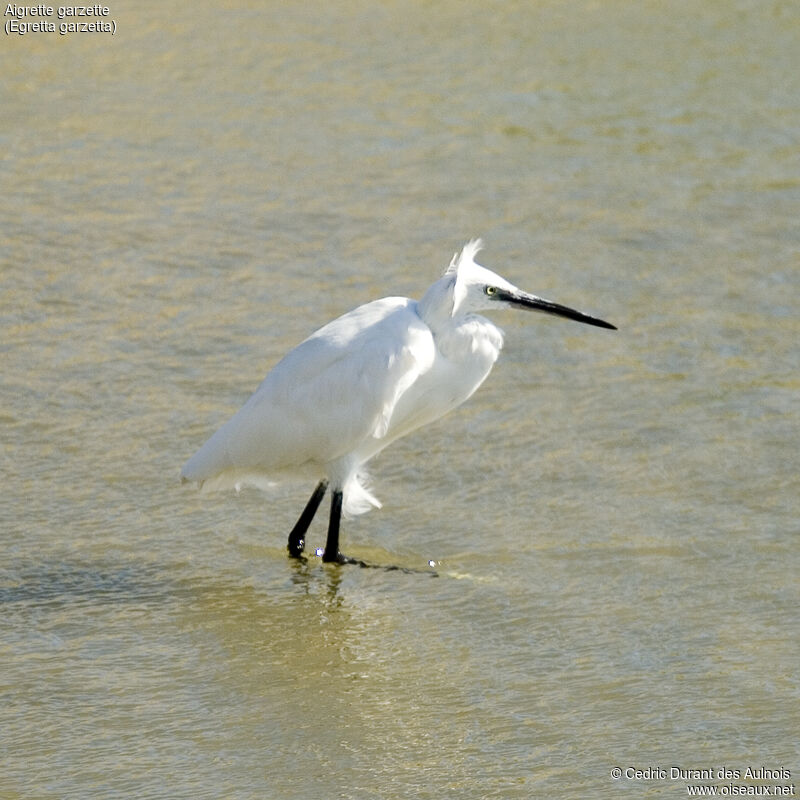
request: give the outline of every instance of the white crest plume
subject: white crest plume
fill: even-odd
[[[481,238],[476,238],[471,240],[459,251],[454,254],[449,266],[445,272],[446,275],[456,273],[462,265],[470,263],[475,263],[474,259],[478,252],[483,249],[483,242]]]

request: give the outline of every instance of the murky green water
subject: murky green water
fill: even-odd
[[[784,768],[799,776],[799,492],[800,17],[791,2],[439,4],[124,3],[110,6],[118,34],[4,36],[0,53],[0,213],[3,487],[0,503],[0,798],[468,798],[683,797],[687,780],[611,779],[611,768]],[[382,294],[420,295],[466,238],[485,236],[484,263],[525,288],[614,321],[618,334],[527,315],[501,317],[507,347],[491,379],[459,413],[389,448],[372,466],[383,509],[346,524],[343,545],[354,556],[418,571],[392,572],[288,563],[284,541],[312,486],[286,483],[270,495],[202,496],[177,482],[181,464],[249,394],[281,354],[331,317]],[[310,531],[310,547],[324,543],[323,514]]]

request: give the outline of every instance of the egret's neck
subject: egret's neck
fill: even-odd
[[[440,332],[452,326],[453,320],[452,314],[454,301],[453,296],[455,281],[455,275],[446,275],[433,284],[429,288],[418,302],[417,307],[420,318],[424,321],[435,335]]]
[[[445,276],[431,286],[417,305],[418,314],[428,326],[433,334],[440,352],[447,357],[457,362],[472,361],[487,373],[496,360],[503,345],[503,332],[489,320],[477,314],[470,313],[453,315],[453,281],[451,276]]]

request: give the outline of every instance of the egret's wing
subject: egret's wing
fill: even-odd
[[[435,345],[430,329],[414,314],[414,319],[410,320],[401,337],[397,338],[391,353],[374,353],[373,358],[378,364],[382,362],[386,364],[378,417],[371,433],[374,438],[380,439],[386,435],[399,400],[432,365],[436,354]]]
[[[436,353],[432,334],[416,313],[416,304],[404,298],[387,298],[361,306],[320,329],[278,363],[239,412],[212,436],[184,468],[182,475],[190,480],[214,480],[214,489],[250,481],[278,471],[291,470],[310,464],[325,465],[356,450],[367,438],[385,436],[397,401],[432,364]]]

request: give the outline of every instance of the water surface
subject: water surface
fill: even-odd
[[[117,36],[4,36],[0,176],[0,328],[4,490],[0,498],[0,771],[3,798],[473,798],[684,797],[684,781],[611,780],[612,767],[781,768],[800,774],[798,754],[798,335],[800,21],[791,3],[576,2],[493,5],[449,3],[215,4],[142,3],[113,6]],[[485,237],[484,263],[524,288],[609,319],[618,333],[528,315],[500,316],[508,344],[492,377],[460,412],[392,446],[373,462],[374,488],[385,508],[346,524],[343,545],[353,556],[414,571],[348,569],[288,562],[284,540],[312,487],[288,482],[269,494],[202,496],[177,482],[181,464],[246,398],[281,354],[333,316],[383,294],[420,296],[464,240]],[[310,548],[324,544],[324,514],[309,533]]]

